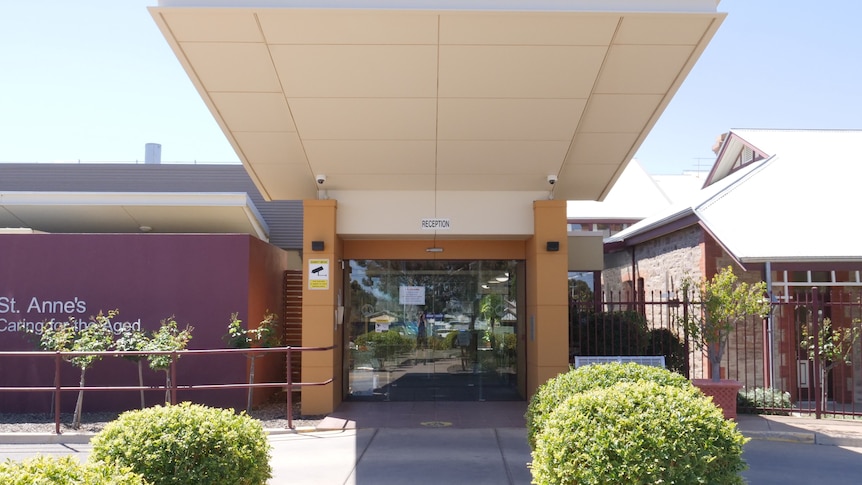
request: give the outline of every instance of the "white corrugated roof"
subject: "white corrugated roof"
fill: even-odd
[[[705,188],[692,194],[689,198],[679,200],[663,211],[657,212],[624,230],[606,239],[605,242],[613,242],[622,241],[628,238],[660,227],[670,222],[695,213],[698,206],[725,190],[729,186],[765,162],[760,161],[735,172]]]
[[[789,261],[858,261],[862,259],[862,244],[849,229],[855,225],[857,201],[862,179],[862,131],[838,130],[733,130],[736,135],[760,149],[775,155],[768,163],[733,185],[721,196],[706,201],[696,209],[700,218],[730,251],[742,262]]]
[[[650,176],[637,159],[632,159],[603,201],[567,201],[567,214],[569,219],[588,220],[632,219],[639,220],[666,209],[673,203],[683,199],[687,199],[703,185],[703,173],[686,173],[679,175]]]
[[[862,179],[862,130],[732,130],[731,134],[772,155],[769,159],[754,163],[702,190],[691,203],[649,218],[605,241],[619,241],[655,228],[686,214],[695,214],[720,242],[739,262],[792,261],[862,261],[862,244],[848,228],[855,223],[859,183]]]

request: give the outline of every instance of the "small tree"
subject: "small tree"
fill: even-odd
[[[177,351],[185,349],[192,336],[193,327],[187,325],[185,329],[180,331],[174,316],[161,321],[161,326],[150,338],[146,348],[147,351]],[[170,402],[170,390],[171,386],[170,369],[173,358],[171,354],[157,354],[148,356],[149,366],[154,370],[161,370],[165,372],[166,378],[166,387],[165,402]]]
[[[813,335],[808,325],[802,325],[802,332],[801,347],[808,355],[809,360],[820,359],[820,375],[821,411],[826,411],[827,403],[827,378],[830,371],[840,365],[851,365],[853,348],[860,335],[860,329],[859,325],[862,321],[855,319],[850,327],[838,328],[833,328],[831,319],[824,318],[819,328],[819,335]]]
[[[127,330],[122,333],[121,337],[117,339],[114,345],[115,350],[120,351],[142,351],[146,350],[150,340],[144,332],[135,330]],[[143,388],[143,362],[144,358],[141,354],[124,355],[123,358],[131,361],[136,362],[138,370],[138,377],[139,387]],[[140,388],[141,409],[145,408],[145,401],[144,390]]]
[[[278,315],[266,310],[264,318],[255,329],[246,329],[242,327],[242,322],[238,317],[238,313],[232,313],[228,328],[228,332],[225,339],[231,348],[242,348],[263,347],[267,348],[279,346],[282,342],[278,326]],[[255,368],[255,361],[264,354],[251,353],[247,355],[250,360],[249,384],[254,384]],[[247,412],[251,411],[253,396],[253,387],[248,387]]]
[[[700,312],[692,312],[687,321],[682,321],[696,345],[702,350],[706,350],[711,369],[711,377],[714,382],[720,380],[720,364],[727,346],[727,341],[731,331],[749,315],[767,315],[770,309],[770,303],[766,296],[766,283],[761,281],[753,285],[744,282],[740,282],[730,266],[724,268],[710,280],[702,279],[696,282],[689,277],[684,278],[681,287],[687,299],[694,288],[698,290]]]
[[[46,326],[40,339],[40,347],[45,350],[63,352],[96,352],[109,350],[113,342],[113,335],[110,329],[110,320],[117,314],[117,310],[112,310],[105,314],[100,311],[98,315],[90,318],[90,322],[79,328],[72,319],[67,323],[54,327]],[[76,429],[80,428],[86,371],[94,363],[103,357],[97,355],[70,356],[64,359],[80,369],[79,391],[74,412],[72,427]]]

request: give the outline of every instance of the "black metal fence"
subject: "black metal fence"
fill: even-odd
[[[738,403],[740,412],[804,413],[817,416],[862,415],[862,345],[859,336],[862,332],[862,302],[857,288],[826,287],[822,288],[802,288],[791,294],[774,295],[771,313],[765,318],[752,315],[730,332],[720,367],[720,377],[739,381],[743,386]],[[682,322],[700,309],[695,299],[675,293],[643,293],[634,298],[621,294],[602,294],[601,303],[572,301],[570,309],[569,349],[571,364],[579,356],[664,356],[667,367],[692,379],[709,378],[711,369],[704,352],[689,336]]]

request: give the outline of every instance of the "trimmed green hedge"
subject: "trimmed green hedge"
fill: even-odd
[[[663,355],[665,358],[665,364],[668,369],[682,374],[685,373],[686,361],[685,343],[670,330],[665,328],[657,328],[649,331],[649,341],[646,352],[647,355]]]
[[[260,422],[244,414],[235,414],[232,409],[217,409],[185,402],[174,406],[160,406],[123,413],[90,441],[94,447],[89,459],[131,468],[155,485],[210,485],[263,485],[271,476],[270,455],[271,449],[265,432]]]
[[[609,388],[592,390],[570,396],[548,415],[542,430],[537,434],[531,467],[534,485],[577,484],[612,484],[643,485],[659,483],[678,484],[717,484],[728,485],[744,483],[739,473],[747,467],[741,456],[746,439],[737,431],[735,423],[724,419],[721,411],[695,388],[663,385],[653,382],[622,382]]]
[[[415,346],[415,340],[409,336],[404,335],[394,330],[390,330],[383,332],[371,332],[360,335],[355,340],[356,345],[362,348],[366,347],[371,351],[374,358],[384,361],[393,359],[397,356],[411,352]]]
[[[649,340],[648,324],[646,318],[638,312],[630,311],[620,311],[616,312],[590,312],[584,313],[570,312],[570,324],[580,348],[579,355],[590,356],[623,355],[650,355],[646,353]]]
[[[692,388],[690,381],[681,375],[662,368],[642,365],[635,363],[610,363],[584,366],[559,375],[542,385],[533,396],[526,413],[528,440],[531,447],[535,449],[535,437],[542,429],[549,414],[562,402],[574,394],[598,388],[607,388],[621,382],[635,382],[643,380],[684,388]]]
[[[149,485],[141,476],[128,469],[121,469],[99,462],[83,464],[76,458],[69,456],[58,457],[46,456],[38,456],[19,462],[9,460],[0,463],[0,482],[4,485],[32,485],[36,484],[55,485]]]

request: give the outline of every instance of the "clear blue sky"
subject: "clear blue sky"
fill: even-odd
[[[0,162],[92,161],[143,161],[145,142],[161,143],[163,161],[229,162],[238,160],[145,8],[157,0],[24,0],[5,2],[0,9]],[[722,0],[718,9],[730,14],[636,155],[649,173],[672,174],[712,163],[711,146],[717,135],[731,128],[862,128],[862,2],[847,0]]]

